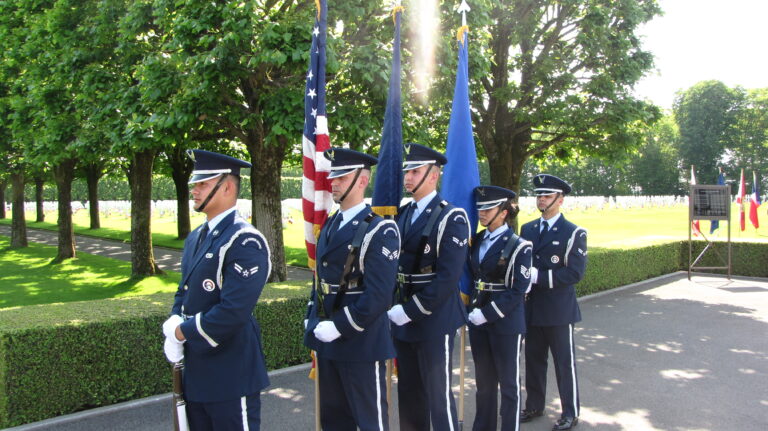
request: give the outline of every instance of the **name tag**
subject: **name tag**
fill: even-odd
[[[554,245],[558,245],[561,243],[558,241],[553,241],[552,244]]]

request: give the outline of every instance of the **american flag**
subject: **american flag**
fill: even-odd
[[[305,225],[305,241],[307,249],[309,267],[315,269],[316,243],[319,232],[326,220],[333,203],[330,184],[327,178],[331,163],[323,156],[323,152],[330,148],[325,105],[325,80],[327,9],[326,0],[319,0],[318,4],[319,8],[313,29],[309,71],[306,78],[305,97],[305,121],[303,135],[303,164],[302,203]]]

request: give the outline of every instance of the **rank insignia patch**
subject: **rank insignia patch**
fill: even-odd
[[[398,250],[391,251],[387,248],[386,247],[382,247],[382,254],[386,257],[391,261],[397,259],[399,252]]]
[[[520,266],[520,271],[523,276],[525,279],[529,279],[530,277],[530,269],[526,267],[523,265]]]
[[[428,254],[431,250],[431,248],[429,244],[427,244],[424,249],[424,254]]]
[[[253,275],[257,273],[259,269],[259,266],[251,267],[253,268],[247,269],[243,268],[242,266],[234,262],[233,266],[234,270],[244,278],[248,278]]]

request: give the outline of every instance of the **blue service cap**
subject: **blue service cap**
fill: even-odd
[[[420,144],[410,143],[404,145],[405,160],[403,164],[403,171],[406,171],[414,169],[430,164],[434,164],[440,166],[447,164],[448,160],[443,154],[426,146]]]
[[[251,168],[252,165],[248,162],[222,154],[203,150],[196,149],[187,151],[188,156],[194,161],[194,166],[191,178],[188,183],[192,184],[219,177],[224,174],[240,176],[240,168]]]
[[[369,169],[379,161],[376,157],[360,152],[343,148],[331,148],[323,152],[325,158],[331,162],[330,172],[327,178],[330,179],[344,176],[358,169]]]
[[[509,200],[516,198],[516,193],[508,189],[491,185],[486,186],[479,186],[474,188],[474,194],[477,207],[478,210],[487,210],[503,204]]]
[[[537,174],[533,180],[535,196],[551,195],[549,194],[561,193],[565,195],[569,194],[572,190],[571,186],[563,180],[553,175],[545,174]]]

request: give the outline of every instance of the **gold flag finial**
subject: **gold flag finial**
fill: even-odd
[[[464,41],[464,34],[469,32],[469,26],[465,25],[463,25],[458,29],[457,34],[457,40],[461,43],[465,42]]]
[[[404,12],[405,8],[405,7],[401,5],[398,5],[393,8],[392,13],[393,23],[396,23],[396,15],[399,11],[400,13]]]
[[[321,14],[321,9],[320,0],[315,0],[315,2],[317,10],[317,18],[319,21]]]

